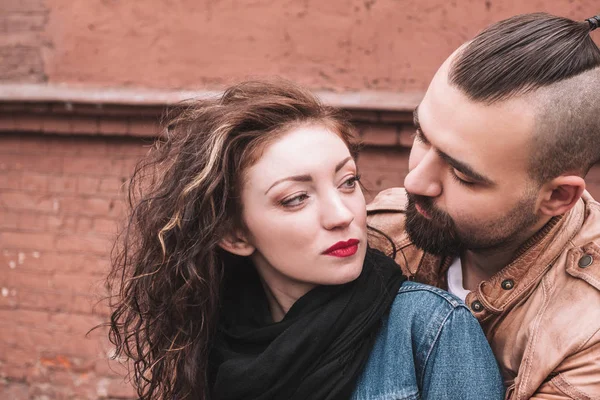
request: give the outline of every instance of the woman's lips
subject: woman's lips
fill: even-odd
[[[357,252],[358,248],[359,240],[357,239],[350,239],[347,241],[341,241],[335,244],[325,251],[323,254],[331,256],[340,257],[348,257],[353,255]]]

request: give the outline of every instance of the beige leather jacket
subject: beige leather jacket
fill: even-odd
[[[586,191],[583,197],[569,213],[553,219],[534,237],[524,244],[512,262],[489,280],[481,283],[478,289],[467,296],[466,303],[480,322],[500,365],[507,389],[506,399],[577,399],[581,400],[600,399],[600,205]],[[409,277],[417,281],[447,289],[447,269],[452,261],[452,257],[440,258],[424,253],[411,244],[404,230],[405,190],[398,188],[382,191],[368,207],[368,224],[390,235],[398,249],[396,260]],[[391,254],[391,244],[380,237],[374,236],[369,239],[372,246]]]

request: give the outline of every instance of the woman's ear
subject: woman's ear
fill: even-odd
[[[582,177],[574,175],[561,175],[542,186],[542,195],[538,210],[548,216],[555,216],[564,214],[573,208],[582,195],[586,185]]]
[[[218,245],[223,249],[233,254],[241,256],[249,256],[253,254],[256,248],[247,240],[245,236],[237,232],[227,234],[220,240]]]

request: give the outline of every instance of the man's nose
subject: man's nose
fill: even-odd
[[[339,193],[336,193],[329,196],[323,201],[322,220],[323,228],[330,230],[340,228],[344,228],[350,225],[350,224],[354,219],[354,215],[350,208],[345,203]]]
[[[442,192],[442,187],[440,177],[444,166],[440,158],[433,149],[428,149],[415,160],[411,160],[410,167],[412,167],[406,176],[404,182],[405,189],[410,193],[430,197],[438,197]]]

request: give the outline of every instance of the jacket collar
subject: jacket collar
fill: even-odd
[[[585,201],[581,198],[574,207],[566,214],[552,218],[545,226],[519,248],[512,262],[488,280],[481,282],[478,288],[474,293],[488,311],[499,314],[509,308],[525,294],[535,287],[544,274],[550,269],[554,262],[563,252],[571,240],[583,225],[585,214]],[[510,281],[510,285],[505,284]]]

